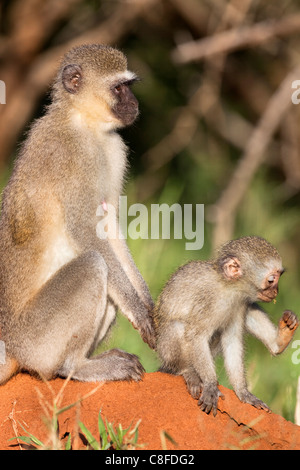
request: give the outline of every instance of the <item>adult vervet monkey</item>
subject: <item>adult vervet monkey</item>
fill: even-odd
[[[144,370],[136,356],[117,349],[111,350],[94,357],[89,357],[98,343],[103,339],[115,317],[117,306],[140,333],[144,341],[154,348],[154,334],[150,315],[153,305],[149,291],[130,254],[124,240],[98,239],[95,228],[100,219],[96,215],[98,205],[117,207],[127,165],[126,148],[116,129],[132,124],[138,115],[138,102],[129,87],[138,77],[127,69],[127,59],[121,52],[111,47],[99,45],[84,45],[73,49],[64,57],[52,89],[52,102],[45,115],[34,123],[17,160],[12,176],[3,194],[0,228],[0,306],[1,344],[6,348],[0,359],[0,383],[4,383],[17,371],[24,369],[48,379],[58,375],[65,377],[72,373],[72,378],[84,381],[101,381],[130,379],[139,380]]]

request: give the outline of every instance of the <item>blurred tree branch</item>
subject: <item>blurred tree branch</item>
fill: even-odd
[[[49,47],[45,51],[39,52],[46,37],[42,33],[47,30],[48,35],[57,22],[64,16],[70,14],[71,10],[79,0],[68,0],[62,9],[64,2],[53,0],[46,2],[42,0],[30,0],[24,3],[24,16],[12,13],[13,21],[22,25],[14,24],[12,35],[6,42],[6,47],[1,50],[3,63],[0,73],[1,77],[7,85],[7,105],[0,107],[0,118],[2,125],[0,131],[0,170],[7,161],[18,137],[31,117],[39,99],[46,91],[54,75],[60,57],[70,48],[77,44],[96,42],[108,44],[116,44],[130,29],[140,16],[145,14],[147,9],[153,7],[157,0],[124,0],[117,3],[112,15],[100,24],[58,46]],[[27,40],[24,40],[23,21],[32,11],[31,28],[36,30],[33,35],[29,30]],[[42,21],[39,13],[41,5],[49,7],[50,1],[53,8],[57,10],[57,14],[46,15]],[[19,0],[15,6],[16,8],[23,2]],[[43,27],[34,26],[41,23]],[[22,56],[22,61],[18,60]]]
[[[251,124],[237,114],[226,109],[226,113],[222,108],[222,100],[220,96],[220,89],[224,65],[226,58],[226,52],[220,54],[216,57],[206,57],[201,85],[191,97],[185,107],[180,110],[170,133],[163,137],[161,141],[146,152],[144,156],[148,169],[152,172],[158,170],[172,159],[177,154],[189,145],[198,130],[200,119],[204,119],[210,128],[214,130],[226,140],[239,148],[244,148],[244,143],[250,134]],[[242,4],[232,0],[224,5],[220,22],[213,21],[216,25],[215,30],[212,34],[216,35],[230,24],[235,26],[243,22],[253,0],[247,0]],[[172,3],[189,22],[195,28],[195,20],[203,16],[203,8],[194,0],[183,2],[179,0],[171,0]],[[142,197],[147,198],[150,194],[145,194],[144,183],[139,193],[144,192]],[[148,185],[152,191],[157,187],[153,184]],[[239,13],[235,7],[236,2],[239,6]],[[153,174],[148,176],[153,179]]]
[[[141,98],[150,111],[142,116],[138,124],[140,131],[135,138],[145,162],[144,176],[134,179],[140,199],[147,199],[162,190],[171,172],[186,168],[186,178],[200,178],[195,199],[202,196],[201,182],[212,185],[213,203],[223,182],[224,175],[235,161],[237,149],[242,156],[231,179],[227,176],[227,187],[209,213],[215,226],[214,243],[232,234],[235,220],[241,202],[259,166],[265,162],[279,170],[284,182],[280,188],[284,197],[295,195],[300,188],[300,143],[297,131],[300,119],[299,109],[291,108],[280,99],[281,91],[274,92],[292,64],[298,61],[300,14],[296,12],[294,0],[289,5],[250,0],[214,0],[208,3],[195,0],[119,0],[111,1],[67,0],[63,2],[56,0],[13,0],[9,2],[4,14],[10,25],[0,30],[0,78],[7,84],[7,105],[0,105],[0,168],[6,163],[27,123],[31,120],[54,75],[59,60],[66,50],[76,44],[87,42],[130,45],[130,58],[146,77]],[[179,43],[174,53],[181,52],[180,64],[171,60],[170,48]],[[270,119],[274,101],[280,107]],[[183,38],[195,40],[180,44]],[[211,169],[216,161],[219,170]],[[201,177],[203,166],[207,176]],[[169,163],[179,155],[174,165]],[[244,52],[233,53],[242,47]],[[189,63],[201,59],[202,63]],[[182,154],[187,161],[180,161]]]
[[[266,149],[274,133],[277,129],[292,104],[291,97],[291,84],[300,74],[300,66],[297,66],[289,73],[271,98],[264,112],[252,133],[246,145],[245,151],[238,164],[227,186],[216,204],[210,207],[210,220],[214,222],[213,247],[218,246],[225,241],[231,238],[234,230],[234,223],[237,209],[247,191],[255,173],[264,160]]]
[[[292,14],[280,20],[269,20],[249,26],[240,26],[196,41],[192,41],[178,45],[172,55],[173,59],[178,63],[183,64],[193,61],[200,60],[216,54],[227,52],[228,53],[235,50],[246,47],[254,47],[277,37],[289,36],[300,31],[300,14]]]
[[[294,106],[289,109],[285,117],[282,121],[280,126],[281,144],[281,158],[282,164],[286,177],[284,184],[285,194],[290,197],[300,190],[300,168],[299,149],[298,114],[298,110],[297,106]]]

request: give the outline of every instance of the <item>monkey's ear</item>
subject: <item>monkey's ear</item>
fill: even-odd
[[[227,279],[237,280],[237,279],[241,278],[242,274],[243,274],[240,261],[237,257],[231,256],[233,257],[227,257],[222,259],[221,261],[221,265],[224,275]]]
[[[62,75],[62,82],[65,89],[70,93],[74,94],[78,92],[80,88],[82,80],[82,70],[80,66],[76,64],[69,64],[63,68]]]

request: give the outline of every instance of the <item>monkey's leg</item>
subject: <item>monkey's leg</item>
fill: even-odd
[[[248,331],[263,342],[273,355],[277,355],[283,352],[290,342],[299,324],[299,322],[295,314],[288,310],[284,312],[280,320],[277,328],[270,320],[266,314],[254,303],[249,310],[246,319],[246,327]]]
[[[193,367],[188,367],[186,371],[183,374],[188,389],[193,398],[199,398],[201,392],[203,388],[203,384],[201,379]],[[214,357],[221,352],[220,337],[218,335],[213,337],[212,341],[210,343],[210,348],[212,356]]]
[[[19,339],[20,363],[22,367],[30,371],[38,372],[42,377],[49,378],[55,375],[65,376],[72,374],[83,380],[100,381],[135,378],[141,375],[141,366],[137,364],[136,357],[126,353],[121,354],[114,352],[108,353],[98,356],[97,360],[88,358],[95,339],[105,335],[103,328],[109,328],[105,316],[107,312],[107,267],[101,255],[96,252],[86,252],[63,267],[47,282],[23,314],[22,335]]]
[[[245,376],[243,354],[243,331],[242,316],[240,320],[237,318],[226,328],[221,336],[221,341],[225,364],[226,369],[231,383],[237,396],[242,402],[250,404],[257,408],[267,410],[265,411],[270,411],[267,405],[252,394],[248,390]]]
[[[184,334],[184,324],[179,321],[174,321],[167,324],[160,332],[159,339],[157,345],[157,352],[162,360],[162,364],[159,371],[176,375],[182,375],[186,383],[189,393],[195,398],[199,398],[200,392],[202,388],[202,382],[200,378],[193,367],[189,365],[189,362],[187,358],[187,351],[181,346],[183,342],[182,338]]]
[[[192,350],[192,363],[195,370],[201,379],[203,385],[201,394],[198,403],[201,410],[209,414],[212,409],[214,416],[216,416],[218,399],[222,395],[218,388],[217,380],[214,363],[210,348],[209,342],[205,337],[199,336],[193,341]]]
[[[166,323],[164,328],[161,329],[159,337],[157,344],[157,351],[162,362],[160,369],[160,371],[176,375],[180,375],[185,366],[184,355],[181,346],[181,338],[184,333],[184,327],[182,323],[177,321]]]

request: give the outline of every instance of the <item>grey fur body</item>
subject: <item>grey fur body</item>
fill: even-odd
[[[150,313],[153,305],[150,293],[129,252],[124,240],[98,239],[96,229],[99,218],[96,214],[98,206],[104,201],[117,209],[127,167],[127,148],[115,130],[134,121],[137,114],[137,104],[127,85],[127,81],[134,79],[134,74],[128,72],[126,58],[116,49],[94,45],[76,48],[67,55],[62,64],[53,89],[53,101],[45,115],[34,124],[17,160],[12,176],[4,192],[0,225],[0,313],[1,337],[6,347],[6,364],[0,367],[0,383],[4,383],[16,370],[25,369],[47,378],[57,375],[68,376],[71,372],[76,379],[90,381],[140,378],[143,369],[135,356],[115,349],[93,358],[89,357],[96,346],[105,336],[114,319],[118,307],[140,332],[145,341],[154,347],[154,337]],[[123,98],[118,100],[119,88],[129,103],[125,104]],[[117,91],[111,92],[113,86],[118,86]]]
[[[157,349],[161,362],[161,371],[182,375],[192,396],[199,399],[199,405],[203,411],[216,413],[219,393],[213,358],[219,353],[223,354],[227,373],[236,393],[241,400],[257,407],[268,410],[267,406],[248,391],[245,374],[243,356],[243,338],[246,330],[261,340],[274,356],[281,353],[288,344],[298,325],[298,320],[292,312],[286,311],[280,321],[277,329],[256,303],[257,300],[271,301],[277,294],[279,277],[283,270],[281,260],[275,249],[264,240],[257,237],[246,237],[229,243],[222,248],[217,258],[211,261],[193,261],[178,269],[167,283],[160,296],[155,308],[154,321],[157,334]]]

